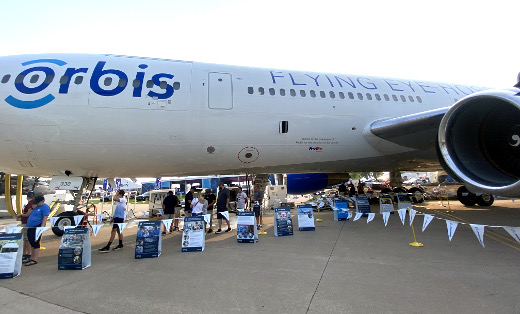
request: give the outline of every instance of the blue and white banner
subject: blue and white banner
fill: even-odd
[[[450,243],[456,230],[458,225],[458,222],[453,221],[449,220],[446,220],[447,230],[448,228],[448,234]]]
[[[375,216],[375,213],[368,213],[367,224],[373,220]]]
[[[126,227],[128,223],[117,223],[120,233],[123,233],[124,228]]]
[[[169,231],[173,221],[173,219],[163,219],[162,222],[164,225],[167,231]]]
[[[274,236],[284,236],[293,235],[293,228],[291,215],[290,211],[290,207],[281,207],[275,208],[274,219]]]
[[[0,279],[13,278],[17,276],[21,273],[22,256],[23,252],[23,248],[22,233],[16,233],[14,234],[0,234],[0,245],[2,249],[0,253]]]
[[[403,225],[405,224],[406,216],[407,209],[405,208],[401,209],[399,209],[398,212],[400,218]]]
[[[313,213],[313,209],[311,204],[307,204],[305,205],[297,205],[298,221],[298,230],[301,231],[311,231],[315,230],[314,218]]]
[[[507,231],[516,241],[520,243],[520,227],[512,227],[504,226],[503,229]]]
[[[138,230],[136,236],[135,259],[148,258],[153,258],[157,257],[161,255],[162,248],[161,227],[161,221],[156,220],[154,221],[140,221],[138,226]],[[172,219],[168,219],[169,221],[170,226]],[[163,219],[162,223],[167,224]],[[166,226],[167,230],[169,230],[169,226]]]
[[[250,211],[246,212],[237,212],[237,241],[241,243],[256,243],[258,240],[258,232],[255,220],[254,212]]]
[[[410,208],[410,225],[411,227],[414,220],[415,216],[417,212],[416,210]]]
[[[102,226],[104,225],[102,224],[98,224],[96,225],[92,225],[92,230],[95,237],[97,236],[97,234]]]
[[[49,220],[50,218],[50,222],[51,226],[52,226],[54,227],[56,223],[56,221],[61,217],[50,217]]]
[[[37,227],[36,230],[35,237],[35,241],[37,241],[42,234],[44,232],[51,228],[49,227]]]
[[[227,211],[223,211],[225,212],[221,212],[220,214],[225,217],[226,220],[229,220],[229,212]]]
[[[85,268],[91,266],[91,255],[90,234],[88,228],[70,228],[65,230],[60,243],[58,258],[58,270],[80,270]]]
[[[22,231],[23,227],[8,227],[8,234],[20,233]]]
[[[204,216],[195,216],[193,217],[185,217],[184,222],[183,233],[181,237],[181,244],[182,252],[203,251],[205,247],[205,231]]]
[[[363,213],[357,212],[356,213],[356,214],[353,220],[353,221],[357,221],[358,220],[362,217]]]
[[[390,212],[382,212],[383,220],[386,228],[390,215]]]
[[[204,220],[207,224],[209,224],[211,223],[211,214],[205,214],[204,216],[203,214]]]
[[[424,231],[432,220],[433,220],[434,216],[426,214],[425,213],[424,218],[422,230],[423,233]]]
[[[75,215],[74,217],[73,215],[75,226],[78,226],[83,218],[85,216],[83,215]]]
[[[104,214],[96,214],[97,221],[98,223],[102,223],[103,222]]]
[[[471,224],[470,225],[470,226],[475,234],[480,244],[484,247],[485,247],[484,242],[484,233],[485,225]]]

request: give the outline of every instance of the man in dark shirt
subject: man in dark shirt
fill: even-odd
[[[343,181],[339,187],[338,186],[338,191],[340,195],[345,196],[347,193],[347,188],[344,182]]]
[[[228,227],[228,229],[224,232],[229,232],[232,230],[230,226],[230,221],[223,214],[222,216],[222,212],[228,211],[228,209],[230,198],[230,193],[228,189],[224,187],[224,183],[220,183],[219,186],[219,191],[216,204],[217,204],[217,211],[218,225],[219,229],[214,233],[218,234],[222,233],[221,227],[222,223],[222,219],[225,219],[227,223]]]
[[[178,205],[179,201],[176,195],[174,195],[172,191],[169,191],[167,195],[163,201],[162,206],[164,213],[164,219],[174,219],[175,209],[176,206]],[[170,226],[170,228],[169,232],[172,233],[174,224],[173,223]],[[166,234],[166,227],[163,232],[163,234]]]
[[[216,196],[212,193],[211,189],[206,189],[205,198],[207,200],[208,204],[207,213],[210,214],[210,219],[209,228],[207,232],[208,233],[209,233],[213,232],[212,227],[212,219],[214,206],[216,202]]]
[[[185,205],[184,212],[186,217],[190,217],[191,215],[191,203],[194,197],[193,194],[195,191],[195,187],[191,186],[190,191],[186,194],[185,199]]]

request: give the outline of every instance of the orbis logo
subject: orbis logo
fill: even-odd
[[[45,91],[56,78],[56,74],[54,70],[47,65],[53,64],[59,67],[64,67],[67,63],[61,60],[55,59],[39,59],[22,63],[22,66],[28,66],[38,64],[23,71],[15,78],[15,89],[22,94],[31,95]],[[90,90],[96,94],[102,96],[114,96],[119,94],[127,88],[129,76],[123,71],[114,69],[106,68],[106,61],[99,61],[94,68],[90,77]],[[149,86],[150,90],[147,94],[147,96],[159,99],[167,99],[173,95],[174,89],[172,84],[168,84],[161,86],[161,79],[173,79],[174,75],[166,73],[157,73],[152,76],[150,80],[153,84]],[[32,109],[44,106],[53,101],[56,97],[50,93],[36,100],[27,100],[19,99],[11,95],[7,96],[5,101],[15,107],[22,109]],[[88,74],[89,68],[65,68],[63,76],[59,80],[59,94],[68,94],[70,85],[73,76],[82,73]],[[144,82],[145,72],[137,71],[134,79],[132,97],[141,97]],[[100,83],[104,76],[117,77],[115,86],[105,86],[101,87]],[[155,86],[162,87],[163,93],[158,93],[151,90]],[[149,65],[141,64],[137,67],[142,70],[146,69]],[[45,67],[39,64],[45,64]],[[41,76],[45,78],[38,78]]]
[[[324,149],[320,147],[309,147],[309,150],[312,151],[321,151]]]

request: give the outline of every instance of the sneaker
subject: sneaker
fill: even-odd
[[[220,234],[223,232],[221,231],[223,230],[219,229],[214,233],[216,234]]]
[[[229,232],[232,231],[232,228],[228,228],[225,232]]]
[[[262,228],[263,227],[259,224],[258,226],[257,224],[257,230],[261,230]]]
[[[173,227],[173,228],[172,232],[180,229],[177,227]]]
[[[106,246],[97,250],[101,251],[99,252],[109,252],[110,250],[110,248]]]
[[[113,251],[118,250],[123,248],[123,245],[119,245],[115,247],[111,250],[115,250]]]
[[[214,231],[210,228],[210,230],[209,228],[207,232],[208,234],[213,232]]]
[[[162,232],[162,235],[166,235],[166,232]]]

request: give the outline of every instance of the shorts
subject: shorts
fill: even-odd
[[[223,215],[221,214],[223,213],[217,212],[217,219],[222,219],[227,220],[225,216]]]
[[[113,217],[113,225],[112,229],[116,229],[119,230],[119,228],[117,224],[118,223],[124,223],[124,219],[123,218],[119,218],[115,217],[114,219]]]
[[[260,206],[255,205],[254,207],[253,205],[253,212],[255,213],[255,217],[261,217],[262,215],[262,211]]]
[[[30,227],[32,228],[27,228],[27,238],[32,248],[37,249],[39,249],[40,248],[41,236],[37,239],[35,239],[36,231],[36,227]]]
[[[202,216],[203,215],[202,211],[201,213],[194,213],[190,214],[192,215],[192,217]]]
[[[174,218],[174,214],[167,214],[165,213],[163,217],[163,219],[172,219]]]
[[[176,217],[180,217],[180,212],[181,208],[180,207],[176,207],[174,210],[174,216]]]

